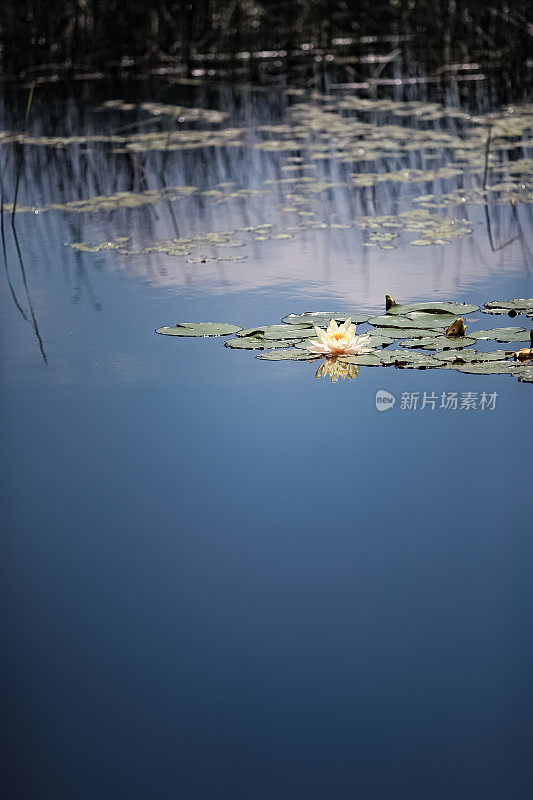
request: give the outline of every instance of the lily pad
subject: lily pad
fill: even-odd
[[[394,342],[394,335],[387,336],[379,332],[372,330],[366,332],[370,337],[367,342],[367,347],[371,348],[384,347],[388,346]]]
[[[263,349],[285,348],[292,347],[296,340],[276,340],[257,337],[242,337],[240,338],[230,339],[225,342],[225,346],[234,349]],[[300,342],[303,340],[298,340],[296,341]]]
[[[446,314],[456,316],[461,316],[476,311],[479,307],[475,305],[463,303],[443,301],[439,302],[428,301],[424,302],[404,304],[396,304],[389,307],[388,313],[394,315],[404,315],[413,312],[422,312],[436,314]]]
[[[462,350],[448,350],[439,352],[439,358],[440,358],[448,363],[452,363],[455,361],[470,362],[482,362],[489,361],[504,360],[508,355],[506,351],[502,350],[479,352],[475,350],[467,349]]]
[[[485,303],[484,313],[495,314],[506,314],[512,317],[516,316],[518,314],[524,314],[528,316],[533,316],[533,298],[519,298],[509,301],[492,301],[488,303]]]
[[[521,368],[509,361],[486,361],[479,363],[471,363],[458,367],[458,371],[473,374],[500,374],[507,373],[514,374]]]
[[[301,350],[293,349],[291,350],[281,349],[279,350],[269,350],[256,356],[256,358],[267,360],[276,360],[274,361],[286,360],[307,361],[314,360],[321,357],[319,354],[307,353]]]
[[[367,353],[369,354],[351,355],[341,355],[337,357],[340,362],[350,364],[361,366],[380,366],[382,362],[378,355],[373,353]]]
[[[301,336],[314,335],[314,331],[310,325],[298,324],[299,325],[278,324],[280,325],[260,326],[254,328],[244,329],[238,332],[239,337],[263,338],[272,340],[295,339],[301,339]]]
[[[164,326],[157,329],[155,333],[175,336],[194,337],[206,337],[210,336],[215,337],[227,335],[236,333],[242,329],[241,326],[225,323],[217,323],[205,322],[203,323],[179,323],[175,326]]]
[[[411,362],[407,363],[403,368],[412,369],[418,369],[439,368],[443,366],[443,362],[437,357],[432,356],[423,354],[415,354],[420,357]]]
[[[392,351],[387,350],[383,351],[378,351],[377,355],[379,355],[380,360],[383,365],[392,365],[410,367],[428,368],[429,367],[434,368],[443,366],[445,362],[436,357],[430,356],[429,354],[412,352],[408,350],[396,350]]]
[[[518,368],[514,374],[517,375],[519,382],[533,382],[533,366],[529,365],[525,365]]]
[[[455,319],[455,315],[443,314],[433,314],[418,312],[411,312],[407,315],[400,315],[388,314],[375,317],[369,319],[370,324],[377,327],[396,328],[411,328],[422,329],[447,328]]]
[[[511,342],[527,342],[530,338],[530,334],[524,328],[516,327],[508,327],[506,328],[498,328],[487,330],[473,331],[469,332],[470,336],[478,340],[491,339],[504,343]]]
[[[290,314],[282,318],[282,322],[292,325],[296,324],[299,325],[306,324],[312,326],[326,327],[333,318],[339,323],[343,322],[350,318],[353,324],[361,324],[368,321],[368,315],[363,315],[359,312],[355,311],[353,312],[345,311],[343,312],[305,312],[301,314]]]
[[[378,328],[368,331],[374,340],[375,335],[382,337],[393,337],[393,339],[410,338],[421,338],[432,334],[434,329],[425,328],[397,328],[397,329],[389,327],[383,328]]]
[[[428,336],[422,338],[405,340],[400,342],[400,347],[413,348],[417,348],[429,350],[438,350],[457,349],[470,346],[475,344],[477,340],[467,337]]]

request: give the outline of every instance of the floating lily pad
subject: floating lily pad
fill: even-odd
[[[237,336],[242,337],[263,338],[272,340],[295,339],[299,339],[303,336],[314,335],[314,331],[310,325],[299,324],[297,325],[279,324],[281,325],[260,326],[239,331]]]
[[[242,337],[240,338],[230,339],[225,342],[225,346],[235,349],[262,349],[287,348],[292,347],[296,341],[300,342],[304,340],[276,340],[257,337]]]
[[[305,312],[302,314],[290,314],[282,318],[282,322],[292,325],[296,324],[300,325],[303,324],[314,326],[326,327],[332,319],[336,320],[338,323],[343,322],[350,318],[353,324],[361,324],[368,321],[368,315],[364,315],[356,311],[352,312],[346,311],[344,312]]]
[[[492,301],[488,303],[485,303],[484,313],[495,314],[506,314],[512,317],[516,316],[518,314],[524,314],[528,316],[533,316],[533,298],[524,298],[507,301]]]
[[[422,338],[405,340],[400,342],[400,347],[413,348],[418,348],[428,350],[438,350],[457,349],[470,346],[475,344],[477,340],[467,337],[428,336]]]
[[[388,336],[374,330],[370,330],[366,332],[370,337],[367,342],[367,347],[371,348],[384,347],[388,346],[394,342],[394,335]]]
[[[382,328],[377,327],[367,332],[374,338],[376,334],[381,337],[393,337],[393,339],[412,338],[421,338],[432,334],[435,329],[425,328],[394,328],[390,327]]]
[[[524,328],[516,327],[508,327],[506,328],[498,328],[487,330],[473,331],[469,332],[470,336],[478,340],[491,339],[504,343],[509,342],[527,342],[530,338],[530,334]]]
[[[206,337],[210,336],[217,337],[236,333],[242,329],[241,326],[232,324],[204,322],[205,323],[179,323],[175,326],[164,326],[156,329],[157,334],[188,337]]]
[[[447,314],[455,316],[461,316],[476,311],[480,307],[470,304],[444,301],[440,302],[427,301],[429,302],[424,302],[405,304],[396,304],[391,306],[388,310],[388,314],[395,315],[404,315],[413,312],[422,312],[436,314]]]
[[[388,314],[375,317],[369,319],[370,324],[377,327],[396,328],[408,328],[423,329],[446,328],[455,320],[455,316],[447,314],[433,314],[418,312],[411,312],[407,315],[400,315]]]
[[[470,363],[457,367],[458,371],[467,373],[478,374],[486,374],[515,373],[517,369],[519,369],[515,363],[508,361],[484,361],[486,362]]]
[[[277,361],[284,360],[288,360],[305,361],[314,360],[321,357],[319,354],[307,353],[301,350],[294,349],[290,350],[281,349],[279,350],[274,350],[266,351],[256,356],[256,358],[267,360],[273,360]]]
[[[450,350],[446,350],[439,352],[439,358],[446,362],[453,362],[456,360],[460,360],[464,362],[469,362],[476,359],[474,358],[479,354],[474,349],[454,349]]]
[[[420,357],[404,365],[403,368],[412,369],[418,369],[439,368],[443,366],[443,362],[437,357],[432,356],[423,354],[415,354]]]
[[[340,362],[350,364],[361,366],[380,366],[382,362],[378,355],[373,353],[367,353],[369,354],[351,355],[341,355],[337,357]]]
[[[533,382],[533,366],[529,365],[525,365],[518,368],[514,374],[517,375],[519,382]]]
[[[451,363],[457,360],[464,362],[480,362],[502,360],[506,358],[508,354],[506,351],[502,350],[479,352],[475,350],[467,349],[446,350],[438,353],[440,358],[448,363]]]
[[[410,366],[414,367],[425,368],[431,367],[432,368],[443,366],[444,362],[437,357],[434,357],[424,353],[418,353],[407,350],[396,350],[392,351],[386,350],[377,352],[381,362],[384,365]]]

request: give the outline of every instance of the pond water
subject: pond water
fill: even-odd
[[[27,798],[373,798],[525,799],[531,784],[531,531],[529,517],[531,386],[509,375],[475,375],[448,369],[360,368],[354,380],[315,379],[318,362],[260,361],[257,351],[225,348],[224,339],[157,336],[154,328],[183,321],[221,321],[249,327],[310,310],[349,309],[371,316],[384,313],[385,293],[399,302],[450,300],[476,304],[531,296],[531,144],[527,137],[533,111],[474,69],[480,80],[397,81],[374,90],[312,89],[98,80],[36,87],[25,139],[22,135],[28,87],[5,88],[0,132],[6,266],[0,284],[2,299],[1,415],[4,542],[2,593],[8,732],[6,775],[14,797]],[[480,310],[470,315],[467,330],[530,324],[530,319],[489,316]],[[397,403],[384,414],[375,407],[379,389],[393,394]],[[459,396],[458,409],[442,408],[442,394]],[[491,139],[484,204],[485,145],[490,124]],[[404,395],[418,394],[418,408],[405,408]],[[14,231],[10,213],[20,175]],[[464,394],[473,393],[476,407],[461,407]],[[482,392],[494,398],[483,408]]]

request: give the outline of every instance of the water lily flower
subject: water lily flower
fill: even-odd
[[[351,323],[351,318],[349,318],[343,323],[339,327],[334,319],[330,320],[327,330],[325,330],[317,326],[314,329],[318,338],[309,340],[307,348],[310,352],[331,357],[342,354],[353,355],[370,352],[370,348],[367,346],[370,339],[369,334],[360,335],[356,335],[356,325]]]

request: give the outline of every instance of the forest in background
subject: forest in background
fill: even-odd
[[[241,52],[269,48],[291,51],[307,41],[317,48],[329,48],[339,36],[353,37],[354,43],[365,37],[408,37],[413,51],[424,51],[426,64],[477,59],[515,61],[527,59],[533,39],[532,3],[525,0],[343,0],[126,0],[4,0],[0,5],[0,75],[14,77],[47,65],[60,65],[74,70],[85,67],[108,68],[126,63],[139,65],[165,62],[186,64],[199,54]]]

